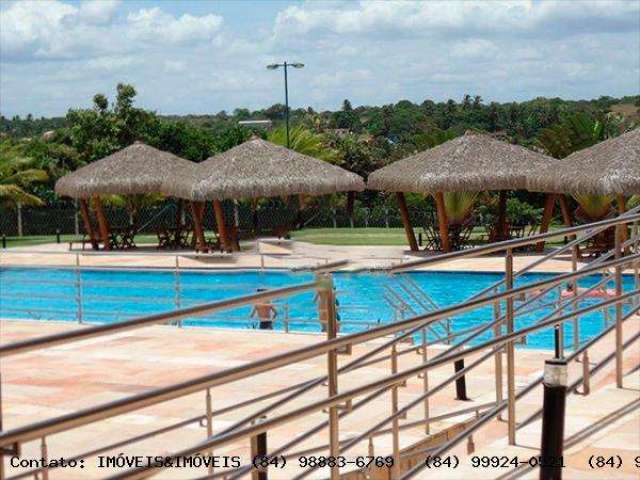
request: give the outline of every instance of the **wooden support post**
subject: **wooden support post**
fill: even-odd
[[[403,224],[409,245],[411,251],[417,251],[419,250],[414,231],[413,231],[405,198],[403,192],[396,192],[396,197],[398,204]]]
[[[546,195],[544,208],[539,233],[542,234],[548,232],[554,212],[556,200],[556,195],[551,193]],[[545,242],[543,241],[536,244],[536,252],[540,253],[544,252]]]
[[[221,202],[218,199],[213,201],[214,212],[220,240],[222,246],[225,251],[229,252],[232,250],[227,233],[225,221],[224,213]]]
[[[571,213],[567,199],[565,195],[558,195],[558,198],[560,206],[564,224],[568,227],[573,226],[573,222]]]
[[[507,192],[502,189],[499,193],[499,199],[498,222],[498,241],[508,240],[509,236],[507,221]]]
[[[446,213],[445,205],[444,196],[442,192],[436,192],[435,195],[437,213],[442,250],[445,253],[450,251],[449,235],[448,226],[448,219]]]
[[[80,199],[80,208],[81,214],[87,235],[88,235],[93,249],[97,251],[99,247],[95,232],[92,225],[88,203],[86,199]]]
[[[193,227],[194,233],[196,240],[196,247],[198,251],[205,252],[208,250],[205,239],[204,234],[202,223],[203,213],[201,206],[205,206],[203,202],[202,204],[192,201],[190,203],[193,220]]]
[[[96,195],[93,198],[94,204],[94,208],[96,212],[100,234],[103,244],[103,250],[110,250],[109,231],[109,226],[107,220],[105,216],[100,197]]]

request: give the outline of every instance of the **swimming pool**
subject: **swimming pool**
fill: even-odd
[[[78,321],[79,312],[84,323],[107,323],[248,294],[260,288],[274,288],[299,284],[313,280],[312,273],[281,271],[181,271],[178,276],[172,271],[136,270],[83,270],[79,273],[73,270],[49,268],[0,268],[0,317],[10,319]],[[501,274],[476,272],[412,272],[391,277],[382,273],[334,273],[341,332],[351,332],[414,315],[409,309],[402,313],[385,300],[385,285],[391,286],[416,313],[423,313],[425,308],[397,287],[408,276],[441,307],[458,304],[503,278]],[[274,328],[295,331],[320,331],[313,291],[275,301],[278,312]],[[184,320],[183,326],[208,326],[232,328],[256,328],[257,321],[249,317],[252,308],[247,306],[202,317]],[[451,318],[452,331],[460,331],[488,321],[493,317],[493,306],[488,306]],[[580,340],[585,341],[597,334],[604,327],[604,313],[595,312],[580,318]],[[527,347],[552,348],[553,331],[549,329],[527,337]],[[552,306],[542,307],[538,310],[524,315],[516,321],[517,329],[529,325],[552,311]],[[517,279],[516,286],[548,278],[551,274],[525,274]],[[592,286],[601,277],[594,276],[581,280],[580,286]],[[572,340],[572,325],[569,321],[565,327],[565,338],[568,346]],[[624,276],[625,290],[633,288],[633,277]],[[486,333],[478,341],[491,339],[492,333]],[[550,295],[544,300],[551,303],[558,295]],[[584,300],[582,306],[596,300]]]

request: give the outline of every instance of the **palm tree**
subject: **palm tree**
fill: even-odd
[[[297,152],[323,160],[331,162],[335,161],[337,155],[336,151],[330,148],[326,145],[324,136],[314,132],[301,126],[298,126],[290,130],[290,144],[289,148]],[[266,138],[271,142],[283,146],[287,146],[286,137],[286,129],[283,127],[279,127],[270,132]]]
[[[35,163],[33,159],[21,155],[20,149],[20,145],[13,145],[8,142],[0,143],[0,206],[15,206],[18,204],[37,206],[43,205],[43,201],[36,196],[27,192],[25,189],[30,185],[37,182],[44,182],[48,180],[48,175],[44,170],[35,168]]]
[[[458,224],[462,224],[469,216],[473,210],[478,193],[479,192],[446,192],[443,194],[445,207],[448,223],[453,225]]]
[[[578,113],[566,117],[559,123],[551,127],[542,130],[537,139],[537,143],[548,155],[561,159],[576,151],[582,150],[621,133],[621,124],[617,117],[609,115],[599,119],[585,113]],[[613,207],[614,196],[604,195],[597,195],[575,194],[574,198],[579,204],[579,213],[591,221],[601,220],[608,215]]]

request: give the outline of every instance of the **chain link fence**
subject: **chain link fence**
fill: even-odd
[[[356,206],[351,217],[344,208],[315,205],[299,210],[296,205],[278,199],[259,206],[254,210],[249,202],[223,201],[227,225],[237,225],[239,230],[256,232],[267,234],[275,229],[286,227],[293,229],[299,224],[304,228],[392,228],[403,227],[398,209],[380,204],[372,208]],[[24,207],[16,209],[0,209],[0,234],[8,237],[65,234],[81,235],[84,231],[82,220],[77,206],[65,207]],[[190,223],[191,213],[187,203],[181,214],[175,201],[169,200],[160,204],[140,208],[135,215],[123,208],[113,208],[105,207],[105,213],[110,225],[117,227],[135,224],[139,233],[155,233],[159,228],[176,224],[179,216],[182,223]],[[423,226],[429,217],[429,212],[422,209],[410,208],[412,222],[415,227]],[[216,230],[212,204],[207,204],[204,220],[205,229]]]

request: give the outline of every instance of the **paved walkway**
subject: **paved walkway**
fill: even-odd
[[[75,249],[70,252],[67,244],[47,244],[36,247],[17,247],[0,251],[0,265],[74,266],[78,263],[83,266],[107,267],[152,267],[175,268],[176,264],[185,268],[218,268],[222,269],[245,268],[296,268],[316,266],[340,260],[349,260],[350,264],[342,269],[349,270],[386,267],[426,257],[424,252],[414,253],[397,246],[342,246],[316,245],[302,242],[272,239],[257,242],[250,250],[237,254],[195,254],[191,251],[177,252],[160,252],[152,246],[143,247],[127,252],[95,252]],[[478,258],[469,258],[440,262],[435,265],[419,268],[423,270],[478,271],[504,272],[504,256],[497,255]],[[561,255],[537,267],[531,271],[556,273],[571,271],[571,255]],[[515,256],[514,267],[518,270],[542,257],[539,255],[522,253]]]
[[[286,334],[272,332],[156,326],[80,342],[4,359],[2,363],[4,428],[9,429],[73,412],[80,409],[146,392],[152,389],[230,368],[246,365],[253,361],[321,341],[322,336],[310,334]],[[204,414],[206,397],[202,392],[94,423],[88,426],[50,436],[47,440],[49,457],[69,456]],[[221,414],[220,410],[244,400],[324,374],[327,357],[323,356],[212,389],[215,434],[267,402],[256,403]],[[467,386],[472,402],[454,401],[454,388],[451,384],[431,399],[431,416],[495,400],[493,361],[487,361],[467,377]],[[116,447],[108,454],[147,455],[167,454],[203,440],[207,431],[195,422],[187,426],[129,446]],[[389,414],[389,395],[385,394],[341,422],[341,438],[352,437]],[[2,343],[84,327],[59,323],[3,321],[0,325]],[[551,352],[523,349],[517,349],[516,387],[520,388],[541,375],[544,361]],[[269,448],[281,445],[327,418],[321,411],[293,421],[269,433]],[[604,412],[628,398],[614,390],[587,397],[576,424],[585,426],[594,418],[588,412]],[[390,373],[389,360],[340,376],[339,390],[353,388]],[[496,454],[506,451],[501,442],[507,426],[501,423],[480,432],[475,439],[477,447]],[[634,452],[640,448],[640,441],[628,422],[636,418],[625,417],[628,421],[614,430],[618,438],[611,448]],[[94,458],[87,460],[85,470],[52,471],[51,479],[97,478],[107,475]],[[518,403],[518,418],[523,418],[541,406],[541,392],[539,388]],[[247,464],[250,453],[247,441],[239,441],[216,451],[216,455],[239,455],[243,464]],[[288,406],[276,410],[280,414],[326,396],[325,386],[301,396]],[[422,380],[413,378],[400,391],[400,406],[406,404],[422,391]],[[582,451],[607,451],[606,440],[601,435],[581,442]],[[295,451],[327,443],[327,429],[305,439]],[[625,356],[625,371],[632,370],[640,361],[640,346],[637,342]],[[429,374],[430,386],[436,386],[452,373],[449,365],[434,370]],[[204,474],[204,470],[172,469],[163,478],[191,478]],[[603,357],[612,344],[612,334],[590,353],[592,363]],[[401,436],[403,447],[423,438],[422,428],[405,431]],[[22,458],[40,458],[40,441],[26,443]],[[413,353],[400,356],[400,371],[415,366],[421,357]],[[374,445],[378,456],[390,452],[390,436],[375,439]],[[522,431],[521,438],[536,446],[539,433],[533,426]],[[640,318],[634,317],[625,324],[625,338],[640,330]],[[611,368],[592,380],[594,391],[611,379]],[[381,339],[355,347],[353,355],[360,355],[380,344]],[[437,432],[472,414],[433,424],[432,429]],[[402,423],[422,419],[422,408],[415,408]],[[290,469],[283,472],[273,471],[271,478],[293,478]],[[368,454],[365,442],[351,452],[351,456]],[[632,397],[639,398],[636,383],[627,383]],[[428,349],[431,357],[445,346],[435,346]],[[572,376],[578,375],[581,365],[572,363]],[[342,366],[354,357],[339,356]],[[613,471],[608,478],[628,478]],[[298,466],[292,465],[294,473],[300,471]],[[465,479],[470,477],[453,476],[448,478]],[[587,478],[577,475],[564,478]]]

